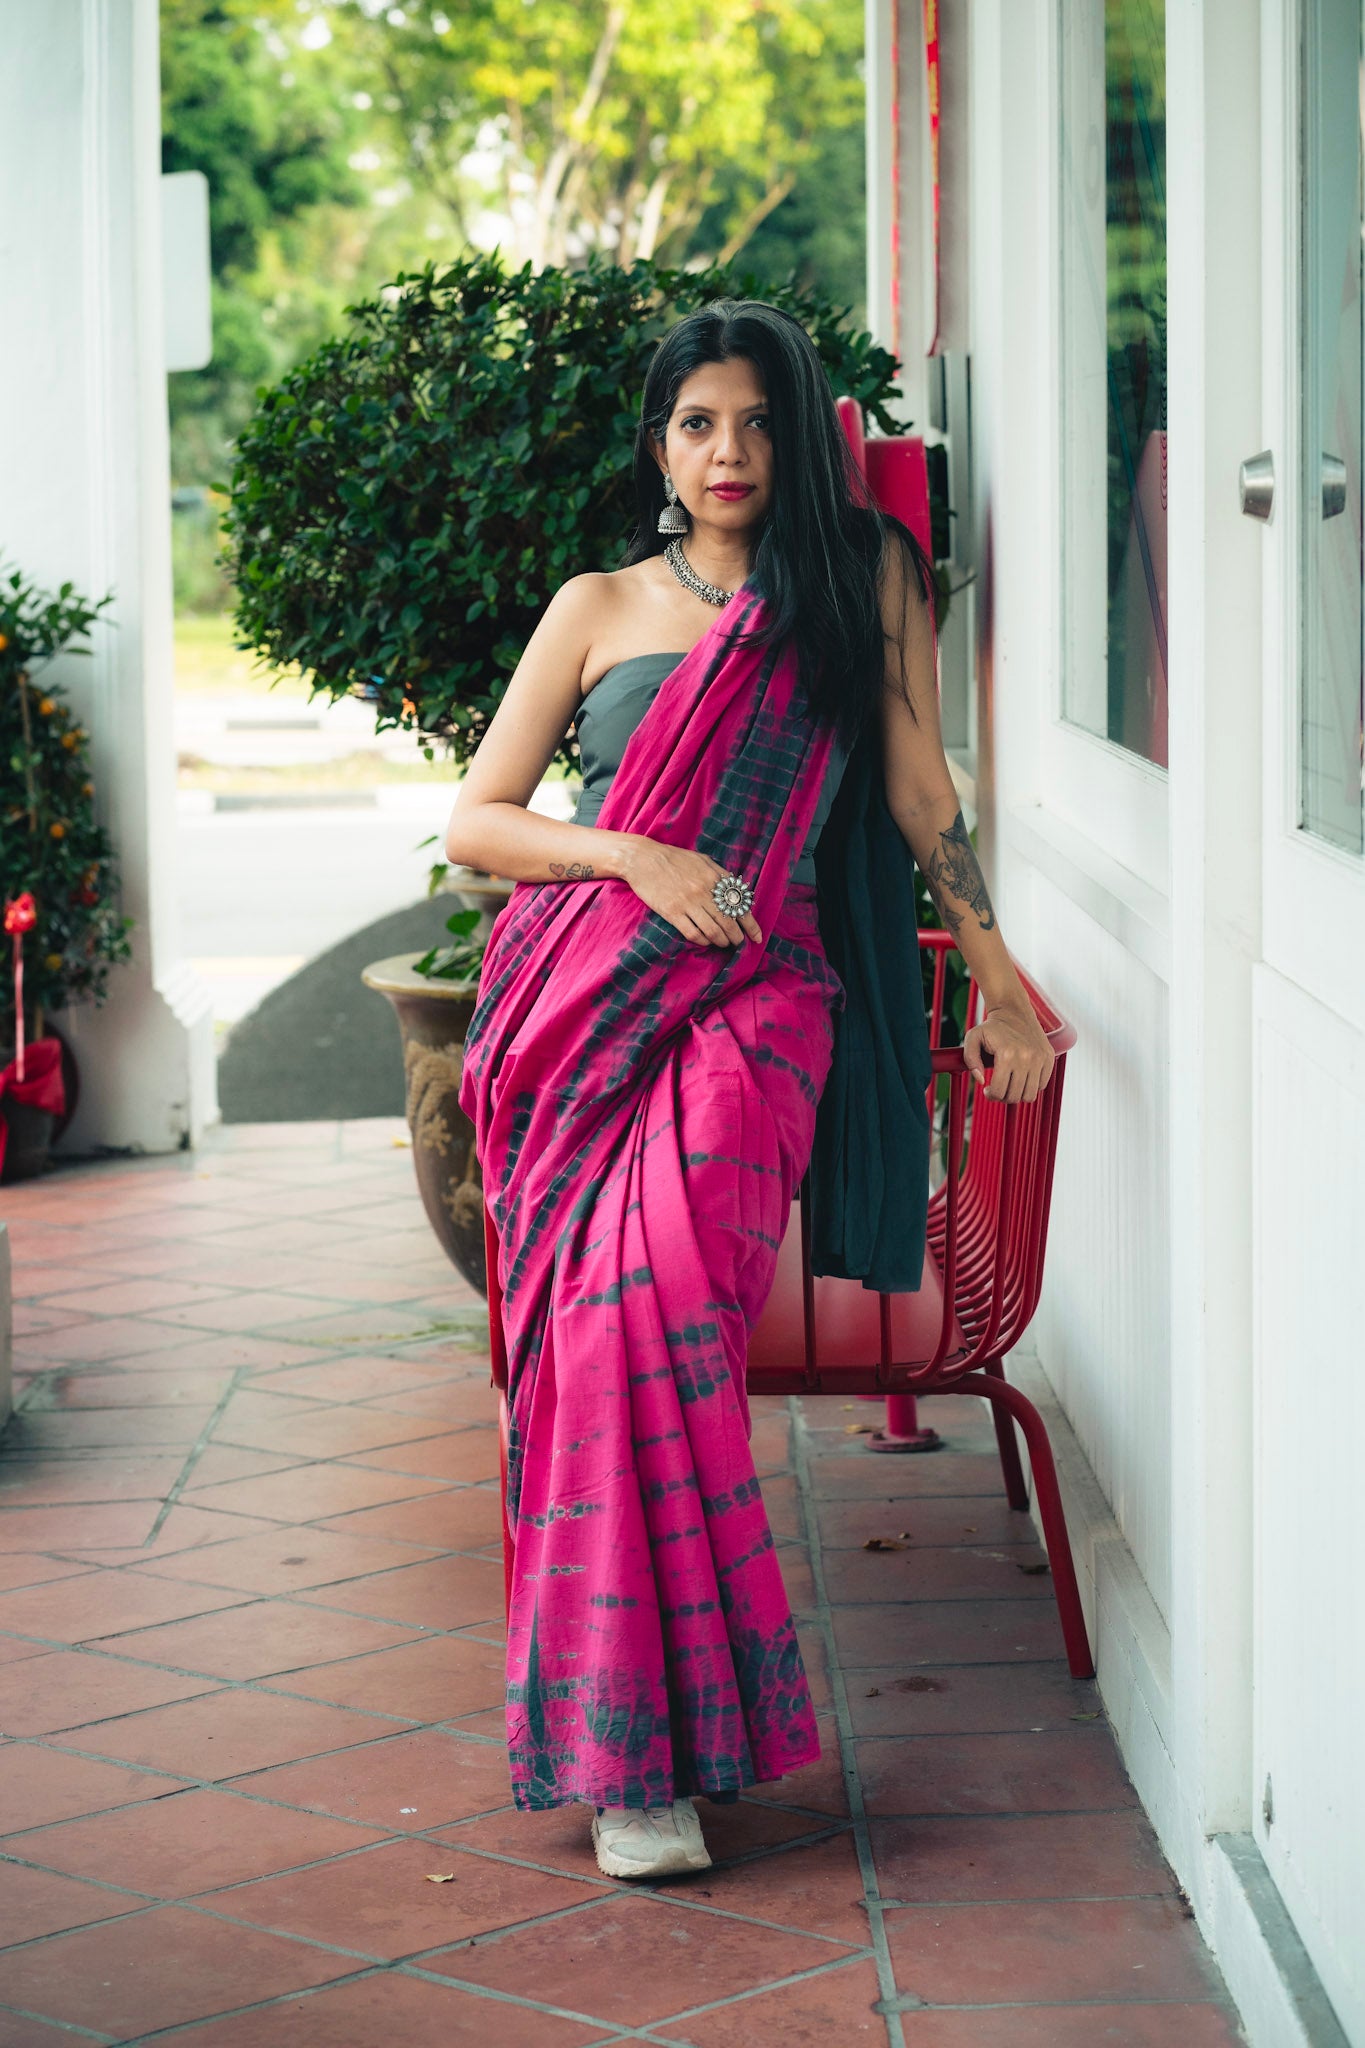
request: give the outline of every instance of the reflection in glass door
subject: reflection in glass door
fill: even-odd
[[[1167,762],[1167,484],[1165,0],[1059,0],[1061,218],[1061,391],[1064,526],[1062,568],[1064,644],[1063,713],[1066,720],[1163,768]]]
[[[1306,0],[1303,16],[1302,127],[1303,144],[1302,301],[1303,424],[1302,449],[1304,647],[1302,651],[1300,821],[1305,830],[1351,853],[1365,852],[1365,814],[1362,803],[1365,652],[1362,598],[1362,387],[1365,362],[1362,286],[1362,18],[1362,0]]]

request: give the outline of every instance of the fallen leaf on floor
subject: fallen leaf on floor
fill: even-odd
[[[456,1881],[454,1872],[443,1874],[427,1874],[425,1881],[435,1884],[443,1884]]]
[[[912,1540],[912,1533],[908,1531],[897,1532],[902,1540],[908,1541]]]
[[[977,1533],[978,1525],[963,1525],[964,1533]]]
[[[870,1434],[875,1432],[876,1425],[865,1423],[858,1423],[850,1425],[845,1425],[844,1434]]]
[[[1074,1713],[1068,1717],[1077,1720],[1089,1720],[1101,1718],[1099,1711],[1092,1712],[1080,1712]]]
[[[410,1149],[411,1145],[411,1141],[410,1137],[394,1137],[391,1142],[393,1149]]]
[[[868,1689],[865,1696],[868,1697],[874,1697],[879,1696],[880,1691],[879,1687],[874,1686]]]
[[[1016,1568],[1026,1575],[1043,1575],[1048,1573],[1050,1568],[1048,1563],[1046,1561],[1031,1563],[1017,1563]]]
[[[900,1550],[906,1547],[904,1541],[899,1538],[883,1537],[872,1537],[864,1541],[862,1546],[865,1550],[874,1551],[893,1551]]]

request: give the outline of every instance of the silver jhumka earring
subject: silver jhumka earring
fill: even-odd
[[[667,502],[660,512],[656,526],[660,533],[679,534],[686,532],[689,524],[686,512],[679,502],[678,493],[670,475],[664,472],[664,488]]]

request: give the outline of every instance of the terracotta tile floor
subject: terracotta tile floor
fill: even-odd
[[[927,1405],[948,1446],[933,1457],[874,1458],[856,1432],[877,1414],[865,1404],[758,1402],[753,1443],[823,1719],[822,1763],[729,1807],[701,1807],[715,1868],[648,1890],[599,1879],[581,1807],[523,1816],[510,1807],[501,1736],[501,1584],[496,1444],[482,1302],[443,1261],[422,1217],[399,1122],[228,1128],[191,1155],[67,1168],[0,1194],[14,1249],[18,1412],[0,1464],[0,2048],[154,2040],[213,2048],[575,2048],[634,2040],[712,2048],[867,2042],[881,2048],[1223,2048],[1242,2039],[1223,1987],[1119,1761],[1093,1685],[1071,1681],[1031,1525],[1004,1505],[988,1419],[966,1399]]]

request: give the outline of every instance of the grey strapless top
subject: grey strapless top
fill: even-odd
[[[594,826],[630,737],[664,680],[686,656],[681,653],[653,653],[629,658],[610,667],[583,699],[576,721],[584,783],[572,822]],[[848,758],[836,736],[823,786],[805,843],[792,872],[792,882],[816,884],[813,851],[834,800]]]

